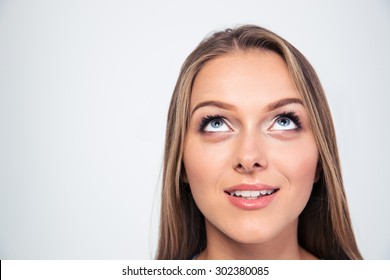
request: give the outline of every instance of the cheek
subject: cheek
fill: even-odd
[[[318,151],[315,143],[311,143],[306,145],[297,145],[286,158],[286,163],[287,163],[291,177],[298,180],[299,178],[304,181],[308,182],[313,185],[318,161]]]
[[[183,161],[187,178],[191,186],[195,188],[209,188],[217,183],[223,174],[223,171],[226,170],[226,166],[229,160],[229,156],[226,148],[224,145],[203,143],[194,137],[187,137],[189,138],[186,142],[183,157]]]
[[[297,201],[302,202],[299,204],[306,204],[311,192],[315,178],[316,171],[318,160],[318,150],[313,140],[310,141],[300,142],[293,146],[282,150],[278,154],[275,159],[278,163],[279,171],[287,181],[287,185],[289,188],[289,192],[296,197]]]
[[[291,146],[286,145],[278,150],[279,152],[274,154],[273,161],[273,165],[278,175],[282,177],[282,183],[283,187],[278,200],[274,200],[277,204],[274,209],[274,214],[281,218],[276,220],[283,221],[293,221],[297,219],[306,206],[312,192],[318,159],[318,151],[314,142],[298,142]]]

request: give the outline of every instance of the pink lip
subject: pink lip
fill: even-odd
[[[276,197],[277,192],[280,188],[273,187],[266,185],[260,184],[252,185],[244,184],[240,184],[242,185],[237,185],[224,190],[228,200],[235,206],[245,210],[255,210],[264,208],[270,204],[272,200]],[[243,191],[245,190],[255,191],[266,190],[275,190],[275,192],[269,195],[263,196],[258,197],[260,198],[254,199],[246,199],[242,197],[238,197],[228,194],[235,191]]]

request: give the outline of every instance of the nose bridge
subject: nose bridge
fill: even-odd
[[[266,152],[265,141],[264,136],[260,129],[252,128],[249,128],[242,130],[238,137],[236,152],[236,166],[244,170],[249,171],[254,168],[265,167],[266,165]]]

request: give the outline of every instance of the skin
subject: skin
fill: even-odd
[[[306,205],[315,180],[318,152],[305,108],[299,103],[300,97],[284,61],[275,52],[254,50],[249,52],[237,51],[217,58],[207,63],[198,74],[194,82],[190,104],[190,121],[185,141],[183,158],[185,170],[185,180],[189,183],[195,202],[205,217],[207,241],[207,246],[197,259],[314,259],[315,257],[299,246],[297,238],[298,217]],[[266,207],[259,209],[243,209],[232,204],[224,190],[238,184],[263,184],[279,189],[273,199]],[[280,114],[291,111],[299,118],[301,128],[291,120],[280,120]],[[206,124],[201,130],[202,118],[217,115],[223,117]],[[287,99],[296,101],[280,103],[278,108],[274,106],[278,101]]]

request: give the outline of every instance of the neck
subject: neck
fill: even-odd
[[[216,228],[206,220],[207,246],[205,250],[199,255],[198,259],[215,259],[220,260],[237,259],[249,259],[253,260],[260,259],[276,260],[281,259],[285,260],[304,259],[315,259],[315,257],[298,245],[297,230],[298,221],[294,222],[289,228],[271,239],[260,243],[244,243],[238,242],[230,238]]]

